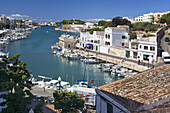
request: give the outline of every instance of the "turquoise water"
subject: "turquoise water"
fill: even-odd
[[[86,65],[82,62],[78,60],[69,60],[60,56],[56,56],[52,54],[51,45],[52,45],[59,41],[58,37],[62,36],[60,35],[67,32],[58,31],[54,31],[54,27],[49,27],[45,26],[32,31],[32,32],[31,36],[30,34],[27,39],[20,40],[12,42],[8,45],[7,46],[4,51],[10,53],[10,57],[17,53],[21,54],[20,59],[21,60],[27,63],[28,70],[32,71],[35,78],[39,78],[36,76],[40,75],[48,77],[52,77],[54,79],[58,79],[59,75],[63,81],[69,81],[71,85],[73,83],[71,82],[76,83],[77,80],[82,80],[83,78],[87,79],[88,77],[86,76],[89,76],[89,84],[93,78],[95,86],[98,86],[98,79],[99,81],[99,85],[101,85],[109,83],[114,81],[115,79],[113,76],[107,73],[103,73],[100,69],[97,69],[97,65],[91,64],[87,65],[86,70],[85,72],[85,67]],[[78,33],[68,33],[66,34],[74,35],[78,35]],[[73,82],[72,79],[73,75],[74,77]],[[49,32],[47,34],[46,30],[47,31]]]

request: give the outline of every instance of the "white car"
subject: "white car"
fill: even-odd
[[[170,56],[168,52],[162,52],[162,59],[164,62],[169,64],[170,62]]]

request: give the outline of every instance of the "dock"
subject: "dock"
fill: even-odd
[[[108,54],[107,57],[105,54],[94,52],[90,50],[91,51],[85,52],[84,50],[76,49],[78,50],[73,50],[76,52],[81,54],[88,55],[88,54],[91,55],[96,56],[96,58],[101,60],[115,64],[122,65],[124,67],[140,72],[147,70],[151,68],[151,64],[147,64],[146,61],[144,64],[146,65],[138,65],[136,62],[138,61],[131,62],[133,61],[129,59],[128,61],[127,58],[119,57],[115,57],[115,58]]]

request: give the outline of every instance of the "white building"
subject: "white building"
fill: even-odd
[[[25,23],[25,25],[29,27],[33,27],[32,22],[32,20],[26,20]]]
[[[0,15],[0,23],[5,24],[6,24],[6,16],[4,15]]]
[[[123,17],[123,19],[126,19],[132,23],[135,23],[136,22],[134,17]]]
[[[104,46],[104,32],[102,31],[95,31],[93,32],[95,33],[91,34],[88,32],[81,32],[80,35],[80,46],[84,48],[87,47],[90,49],[97,51],[104,52],[104,50],[100,48],[102,47],[100,46]]]
[[[141,16],[139,16],[135,18],[135,22],[153,22],[154,20],[154,22],[159,20],[159,18],[160,18],[165,14],[170,13],[170,11],[166,11],[168,12],[163,12],[151,13],[153,12],[145,14],[144,14]]]
[[[126,56],[138,59],[142,61],[142,60],[145,61],[154,62],[152,61],[157,61],[157,42],[156,38],[157,40],[156,36],[152,37],[138,37],[137,39],[133,40],[132,39],[129,43],[129,49],[127,49],[125,50]]]
[[[135,22],[144,22],[144,17],[143,16],[139,16],[135,18]]]
[[[96,113],[168,113],[170,101],[170,97],[169,86],[168,84],[170,84],[169,78],[170,68],[168,65],[162,65],[162,66],[142,72],[131,77],[127,77],[123,79],[104,85],[99,87],[95,89],[96,91]]]
[[[129,38],[129,34],[127,29],[123,27],[109,27],[105,29],[105,34],[104,39],[105,45],[117,47],[123,47],[128,46]]]
[[[117,27],[109,27],[104,30],[106,31],[94,31],[94,33],[92,35],[88,32],[81,32],[80,35],[80,46],[84,48],[85,47],[87,47],[93,50],[101,52],[108,53],[110,49],[110,47],[122,47],[120,48],[128,46],[129,39],[128,28],[130,27],[126,26],[119,26]]]

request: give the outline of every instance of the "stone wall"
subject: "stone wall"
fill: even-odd
[[[115,47],[111,47],[110,49],[110,53],[116,56],[125,57],[125,52],[124,48]]]

